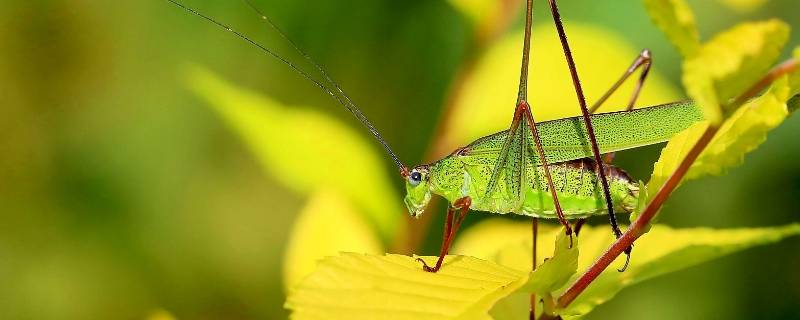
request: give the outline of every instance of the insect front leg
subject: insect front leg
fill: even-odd
[[[436,263],[433,267],[428,266],[426,262],[421,257],[416,259],[423,264],[423,270],[434,273],[438,271],[441,267],[444,259],[448,252],[453,240],[471,205],[471,198],[467,196],[456,200],[448,209],[444,229],[442,243],[439,256]],[[457,216],[454,214],[458,212]]]

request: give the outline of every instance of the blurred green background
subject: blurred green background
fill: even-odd
[[[200,100],[187,90],[183,72],[189,64],[202,65],[241,86],[260,91],[290,105],[312,106],[363,131],[347,112],[296,74],[240,41],[163,1],[4,1],[0,15],[0,251],[0,319],[141,319],[162,308],[182,319],[284,319],[281,263],[290,226],[305,200],[267,177],[238,137]],[[405,162],[422,162],[452,81],[463,61],[473,54],[475,34],[469,20],[445,1],[289,0],[255,2],[303,48],[320,61],[358,103]],[[756,249],[648,282],[623,291],[617,299],[597,309],[589,318],[707,319],[800,318],[800,238]],[[800,218],[800,151],[794,138],[800,135],[800,118],[794,116],[771,134],[767,142],[728,175],[690,182],[672,197],[660,219],[671,226],[743,227],[787,224]],[[565,21],[596,25],[618,34],[636,48],[650,48],[655,54],[655,70],[680,88],[680,61],[677,53],[649,20],[639,1],[563,0],[561,6]],[[774,0],[753,11],[736,11],[718,1],[689,0],[705,38],[741,20],[779,17],[800,31],[798,4],[793,0]],[[284,52],[290,52],[240,1],[186,1],[193,6]],[[647,177],[659,150],[658,146],[620,154],[616,162],[637,177]],[[438,250],[439,230],[435,226],[420,253],[433,254]],[[544,2],[538,0],[535,25],[551,25]],[[518,30],[522,15],[515,13],[511,29]],[[800,32],[793,33],[789,46],[800,44]],[[478,214],[468,224],[486,217]],[[395,170],[387,158],[386,170]]]

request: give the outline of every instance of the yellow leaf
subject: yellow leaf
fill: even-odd
[[[772,243],[791,236],[800,235],[800,223],[780,227],[729,229],[716,230],[707,228],[673,229],[667,226],[655,225],[650,233],[646,234],[636,241],[629,267],[626,272],[620,273],[616,269],[622,266],[625,258],[623,254],[607,269],[566,309],[559,312],[564,316],[570,318],[588,313],[596,306],[609,300],[618,292],[626,287],[648,279],[685,268],[754,246]],[[479,232],[472,233],[471,237],[480,238],[481,233],[485,233],[490,242],[497,244],[494,250],[497,254],[491,255],[489,246],[485,246],[481,249],[501,265],[504,256],[500,253],[510,251],[515,244],[518,248],[517,263],[524,266],[522,270],[530,269],[531,247],[530,222],[499,223],[490,219],[475,226]],[[580,233],[580,254],[577,265],[578,275],[589,267],[615,240],[609,228],[605,226],[590,227],[585,225]],[[522,286],[517,292],[499,301],[496,305],[499,310],[491,310],[491,314],[506,315],[519,313],[508,308],[517,308],[526,306],[521,294],[531,286]],[[540,252],[550,252],[553,247],[552,238],[557,235],[551,232],[547,235],[540,235],[538,247]],[[527,239],[527,243],[508,244],[491,240],[498,231],[504,232],[510,239]],[[561,293],[568,286],[564,286],[555,292]],[[493,230],[488,225],[498,229]],[[575,280],[575,276],[568,284]]]
[[[283,260],[284,284],[287,289],[295,285],[314,270],[318,261],[328,256],[334,256],[343,251],[352,252],[377,254],[383,252],[381,242],[361,216],[343,199],[331,191],[322,191],[314,194],[299,214],[290,233],[285,256]]]
[[[689,128],[678,134],[673,137],[662,150],[659,159],[654,165],[653,172],[647,186],[649,193],[654,195],[675,171],[680,163],[686,156],[702,135],[709,125],[707,121],[703,121],[695,124]]]
[[[422,272],[421,264],[412,257],[389,254],[381,256],[346,253],[339,256],[326,258],[313,273],[292,290],[285,306],[292,311],[291,319],[490,319],[487,313],[497,300],[510,294],[522,285],[527,278],[527,273],[501,266],[494,263],[465,256],[449,256],[439,273]],[[426,261],[433,262],[436,257],[426,257]]]
[[[479,60],[472,75],[465,82],[446,125],[448,129],[442,138],[449,147],[454,148],[465,145],[479,137],[507,129],[512,119],[517,95],[522,33],[515,32],[495,42]],[[562,49],[556,33],[551,26],[534,28],[529,83],[529,98],[536,121],[541,121],[578,115],[580,111]],[[568,23],[565,27],[569,36],[577,65],[589,104],[601,96],[621,75],[639,53],[619,36],[596,26]],[[657,71],[657,64],[643,89],[638,105],[653,105],[677,99],[678,95],[674,89]],[[627,106],[635,81],[629,81],[601,108],[601,112],[618,110]]]
[[[767,133],[779,125],[789,115],[786,102],[789,98],[789,88],[785,77],[774,83],[770,90],[761,96],[752,100],[736,111],[721,127],[711,142],[692,165],[683,180],[694,179],[708,174],[717,175],[722,174],[725,169],[738,165],[743,161],[744,155],[752,151],[765,141]],[[700,122],[672,138],[662,151],[661,156],[655,165],[652,177],[648,185],[648,189],[654,192],[660,188],[666,180],[674,171],[708,126],[708,122]]]
[[[367,133],[357,132],[333,118],[316,111],[295,107],[288,107],[265,96],[234,86],[203,68],[192,68],[188,74],[189,87],[199,96],[207,100],[211,106],[242,138],[258,158],[266,171],[288,187],[298,192],[306,194],[322,188],[334,190],[356,205],[372,225],[376,226],[384,241],[391,240],[398,229],[406,225],[402,221],[404,209],[385,169],[388,158],[379,156],[374,142],[370,141]]]
[[[685,57],[689,57],[695,54],[700,45],[699,34],[696,26],[695,19],[690,7],[682,0],[645,0],[645,8],[653,21],[666,35],[670,41],[681,53]]]
[[[707,43],[703,44],[695,56],[687,58],[683,66],[683,83],[689,94],[698,104],[704,108],[705,118],[713,124],[721,123],[723,119],[723,114],[731,112],[735,110],[723,110],[729,100],[739,95],[760,78],[775,62],[788,38],[789,28],[786,24],[778,20],[774,19],[762,22],[748,23],[741,24],[717,35]]]

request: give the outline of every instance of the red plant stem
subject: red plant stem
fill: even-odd
[[[675,172],[671,175],[639,217],[617,241],[565,292],[559,297],[557,307],[562,308],[567,306],[596,278],[624,251],[633,244],[634,241],[643,234],[642,231],[649,223],[672,192],[677,186],[692,164],[709,143],[718,130],[718,127],[713,127],[709,126],[677,168]]]
[[[599,257],[589,269],[557,299],[557,309],[565,308],[572,302],[627,248],[642,235],[644,229],[654,217],[665,201],[678,185],[696,159],[707,146],[720,128],[717,126],[709,126],[679,165],[676,170],[668,179],[641,214],[621,237]],[[765,89],[775,80],[782,76],[795,71],[800,63],[799,59],[790,59],[774,68],[742,94],[735,99],[726,109],[734,110]]]
[[[780,77],[786,74],[796,71],[800,62],[798,59],[790,59],[777,66],[744,93],[738,97],[732,104],[733,108],[736,108],[765,89],[767,86]]]

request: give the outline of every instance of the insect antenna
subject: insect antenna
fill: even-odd
[[[319,88],[332,97],[343,106],[361,122],[379,142],[395,163],[402,175],[407,174],[408,169],[399,159],[377,130],[350,98],[316,61],[303,51],[280,30],[271,20],[249,1],[244,0],[245,3],[259,15],[261,19],[266,21],[275,31],[309,62],[313,65],[320,74],[325,78],[325,82],[334,87],[333,90],[326,84],[315,78],[284,57],[229,26],[213,18],[183,4],[175,0],[165,0],[189,13],[199,17],[231,33],[260,50],[264,53],[289,67],[314,85]]]

